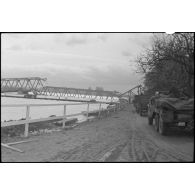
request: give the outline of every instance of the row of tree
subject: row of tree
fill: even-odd
[[[175,93],[175,95],[179,95],[184,94],[189,97],[194,97],[194,33],[176,33],[171,35],[163,34],[154,34],[151,47],[146,49],[138,56],[136,61],[138,68],[138,72],[143,73],[144,75],[144,83],[146,88],[148,92],[154,93],[156,91],[163,90],[167,90],[171,91]]]
[[[98,91],[104,91],[104,88],[102,87],[96,87],[95,90]],[[88,87],[88,90],[93,90],[92,87]]]

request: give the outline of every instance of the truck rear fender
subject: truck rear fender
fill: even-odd
[[[174,119],[174,111],[172,109],[168,109],[165,107],[163,108],[161,108],[159,113],[161,117],[164,122],[172,122]]]

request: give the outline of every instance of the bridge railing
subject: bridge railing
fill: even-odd
[[[89,103],[81,103],[65,104],[61,103],[63,104],[17,104],[5,105],[1,105],[1,107],[26,107],[26,116],[24,120],[10,121],[5,122],[1,122],[1,127],[5,127],[25,124],[24,137],[28,137],[29,133],[29,124],[32,123],[50,121],[55,120],[62,119],[62,127],[65,128],[65,122],[67,121],[67,117],[71,117],[76,116],[83,115],[83,112],[81,112],[73,114],[67,114],[66,112],[67,106],[78,105],[87,105],[86,116],[87,116],[87,120],[89,119],[89,115],[90,111],[89,110],[90,104],[99,104],[99,109],[95,111],[98,111],[98,117],[100,117],[102,111],[106,111],[108,114],[111,110],[112,111],[116,112],[117,110],[121,109],[121,104],[118,102],[114,102],[115,106],[114,108],[110,108],[104,109],[100,106],[102,106],[102,103],[93,103],[87,102]],[[35,119],[31,119],[30,116],[30,108],[33,107],[42,107],[44,106],[48,106],[46,107],[53,106],[62,106],[64,107],[63,111],[63,115],[59,116],[54,116],[45,118]]]

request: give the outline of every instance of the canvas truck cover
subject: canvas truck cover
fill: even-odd
[[[188,99],[173,98],[169,97],[160,97],[162,96],[158,97],[154,96],[151,98],[155,99],[155,103],[157,107],[165,107],[169,109],[178,110],[194,110],[194,98]]]

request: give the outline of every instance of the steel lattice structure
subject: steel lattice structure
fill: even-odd
[[[2,78],[1,81],[1,93],[10,92],[19,92],[23,93],[32,92],[37,95],[55,96],[58,97],[70,97],[93,98],[97,99],[98,98],[103,99],[103,97],[109,98],[113,99],[114,97],[118,97],[118,94],[112,91],[102,91],[86,89],[69,88],[65,87],[63,87],[43,86],[43,81],[46,81],[46,78],[34,77],[30,77],[26,78]]]
[[[2,78],[1,81],[1,93],[10,92],[21,92],[23,93],[31,91],[36,91],[41,87],[43,87],[43,81],[46,81],[46,78],[34,77],[29,77],[27,78]]]
[[[78,97],[84,98],[88,97],[89,98],[93,98],[97,99],[99,97],[101,100],[104,97],[113,99],[114,97],[118,97],[118,95],[112,91],[101,91],[86,89],[82,89],[72,88],[60,87],[46,86],[40,89],[39,88],[38,94],[41,95],[53,96],[62,97]]]
[[[130,99],[135,95],[140,95],[141,94],[143,89],[142,85],[138,85],[129,90],[119,95],[121,96],[118,97],[123,98],[121,97],[126,97]]]

